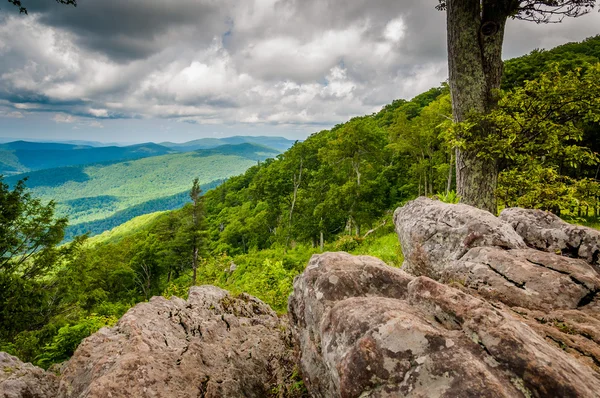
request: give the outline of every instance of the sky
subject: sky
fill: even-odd
[[[173,141],[182,142],[204,137],[221,137],[237,135],[268,135],[299,139],[357,116],[374,113],[396,98],[409,99],[447,79],[445,14],[435,10],[436,0],[78,0],[78,7],[60,5],[50,0],[22,0],[30,15],[20,15],[17,8],[5,2],[0,7],[0,137],[42,140],[89,140],[120,143]],[[519,56],[538,48],[550,48],[567,42],[578,41],[600,33],[600,14],[595,10],[590,14],[556,24],[545,25],[509,20],[505,37],[504,58]]]

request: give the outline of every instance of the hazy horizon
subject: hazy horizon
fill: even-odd
[[[221,139],[237,137],[261,137],[280,138],[295,141],[295,139],[291,139],[286,137],[273,135],[274,136],[256,135],[231,135],[219,137],[200,137],[182,141],[178,140],[163,140],[119,141],[105,141],[86,139],[72,139],[50,138],[24,138],[0,136],[0,144],[2,144],[19,141],[42,143],[88,143],[101,144],[104,146],[116,145],[117,146],[125,146],[149,143],[159,144],[169,142],[167,143],[181,144],[202,139],[210,139],[214,138]]]

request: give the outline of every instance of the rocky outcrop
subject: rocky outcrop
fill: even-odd
[[[256,298],[243,294],[235,297],[214,286],[192,287],[187,300],[156,297],[129,310],[114,328],[105,328],[84,340],[70,360],[60,367],[61,378],[0,352],[0,398],[199,397],[300,397],[303,392],[290,388],[297,358],[310,396],[323,397],[597,397],[600,390],[600,280],[596,231],[568,225],[543,212],[507,208],[500,218],[466,205],[452,205],[420,197],[395,212],[394,219],[405,257],[403,270],[392,268],[376,258],[339,252],[314,255],[303,273],[294,280],[294,291],[289,300],[289,323]]]
[[[58,396],[87,398],[122,397],[268,397],[283,393],[286,378],[291,374],[295,363],[287,325],[265,304],[256,298],[243,294],[235,298],[224,290],[211,286],[191,287],[187,301],[174,297],[169,300],[162,297],[154,297],[147,303],[138,304],[124,315],[115,327],[103,329],[84,340],[63,370]]]
[[[29,363],[23,363],[19,359],[4,352],[0,352],[0,398],[43,398],[56,397],[58,388],[58,379],[55,375],[40,368],[34,366]]]
[[[394,215],[396,230],[401,243],[405,261],[402,269],[414,275],[424,275],[437,279],[441,277],[444,265],[450,260],[459,260],[471,249],[477,247],[497,247],[505,249],[523,249],[527,247],[521,236],[519,236],[511,226],[489,213],[466,205],[452,205],[422,197],[408,203],[403,207],[398,209]]]
[[[538,210],[515,208],[508,208],[501,212],[500,219],[510,224],[523,239],[528,246],[536,249],[565,255],[571,257],[580,258],[595,266],[600,272],[600,231],[586,227],[573,225],[565,222],[552,213]]]
[[[504,304],[546,341],[559,347],[598,374],[600,370],[600,299],[600,275],[594,265],[598,232],[588,228],[572,226],[547,213],[535,210],[506,209],[498,219],[487,212],[464,205],[452,205],[424,198],[420,198],[395,211],[396,229],[406,255],[403,269],[455,286],[468,293],[486,299],[495,305]],[[497,226],[494,239],[479,238],[473,242],[463,238],[473,230],[485,230],[490,224],[490,217],[494,218]],[[513,240],[516,232],[530,248],[516,247],[502,243]],[[429,230],[429,235],[423,236],[421,230]],[[442,240],[452,243],[445,247]],[[577,251],[571,250],[573,245],[577,247]]]
[[[509,223],[482,210],[467,205],[453,205],[425,198],[420,198],[395,211],[396,228],[405,256],[403,269],[415,275],[424,275],[445,283],[455,283],[470,288],[485,298],[498,300],[508,305],[538,310],[577,309],[589,304],[600,290],[600,276],[593,267],[585,261],[539,250],[527,249],[521,238]],[[520,212],[514,211],[506,214],[528,214],[527,211]],[[520,230],[533,231],[535,227],[531,226]],[[529,242],[527,233],[524,238]]]
[[[301,365],[307,387],[314,397],[396,397],[400,396],[427,397],[538,397],[547,396],[594,397],[600,390],[600,376],[590,367],[575,358],[555,343],[536,331],[503,303],[491,304],[475,296],[424,277],[414,277],[400,270],[392,268],[375,258],[364,256],[355,257],[345,253],[314,255],[304,273],[294,281],[294,292],[289,301],[290,322],[301,351]]]

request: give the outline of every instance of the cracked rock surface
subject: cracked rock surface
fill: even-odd
[[[294,291],[289,301],[289,315],[293,333],[300,346],[302,370],[306,384],[313,397],[545,397],[550,396],[573,397],[595,397],[600,389],[600,374],[533,328],[508,306],[501,303],[493,303],[423,276],[413,276],[401,270],[392,268],[376,258],[365,256],[353,256],[346,253],[325,253],[313,256],[305,272],[294,281]]]
[[[509,309],[549,344],[554,345],[590,368],[598,377],[600,366],[600,275],[596,266],[598,231],[568,224],[551,214],[537,210],[507,209],[497,218],[485,211],[464,205],[451,205],[425,198],[418,198],[395,212],[396,229],[405,254],[404,269],[417,275],[424,275],[445,283]],[[476,235],[476,240],[463,238],[473,231],[485,231],[492,219],[497,227],[493,236],[487,232]],[[529,248],[504,243],[513,240],[516,233]]]
[[[213,286],[191,287],[187,301],[174,297],[169,300],[162,297],[154,297],[149,302],[136,305],[123,316],[115,327],[102,329],[84,340],[62,372],[58,397],[104,398],[114,397],[266,397],[275,386],[279,385],[293,366],[294,359],[286,326],[266,303],[248,295],[232,296],[226,291]]]
[[[24,363],[17,358],[4,352],[0,352],[0,398],[41,398],[56,397],[58,386],[58,378],[53,374],[35,366],[29,363]]]
[[[580,258],[595,266],[596,270],[600,271],[600,231],[591,228],[569,224],[550,212],[539,210],[515,208],[509,208],[502,211],[499,218],[512,226],[518,234],[522,236],[527,245],[535,249],[562,254],[569,257]]]

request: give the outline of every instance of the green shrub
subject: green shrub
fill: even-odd
[[[335,249],[339,251],[344,251],[349,252],[354,250],[362,243],[363,239],[359,237],[348,235],[343,235],[338,238],[334,244]]]
[[[53,364],[62,362],[70,358],[82,340],[94,333],[104,326],[113,326],[117,321],[116,317],[109,317],[94,315],[90,315],[74,325],[67,325],[59,329],[58,333],[54,337],[51,343],[44,347],[41,354],[36,359],[36,365],[46,368]]]

